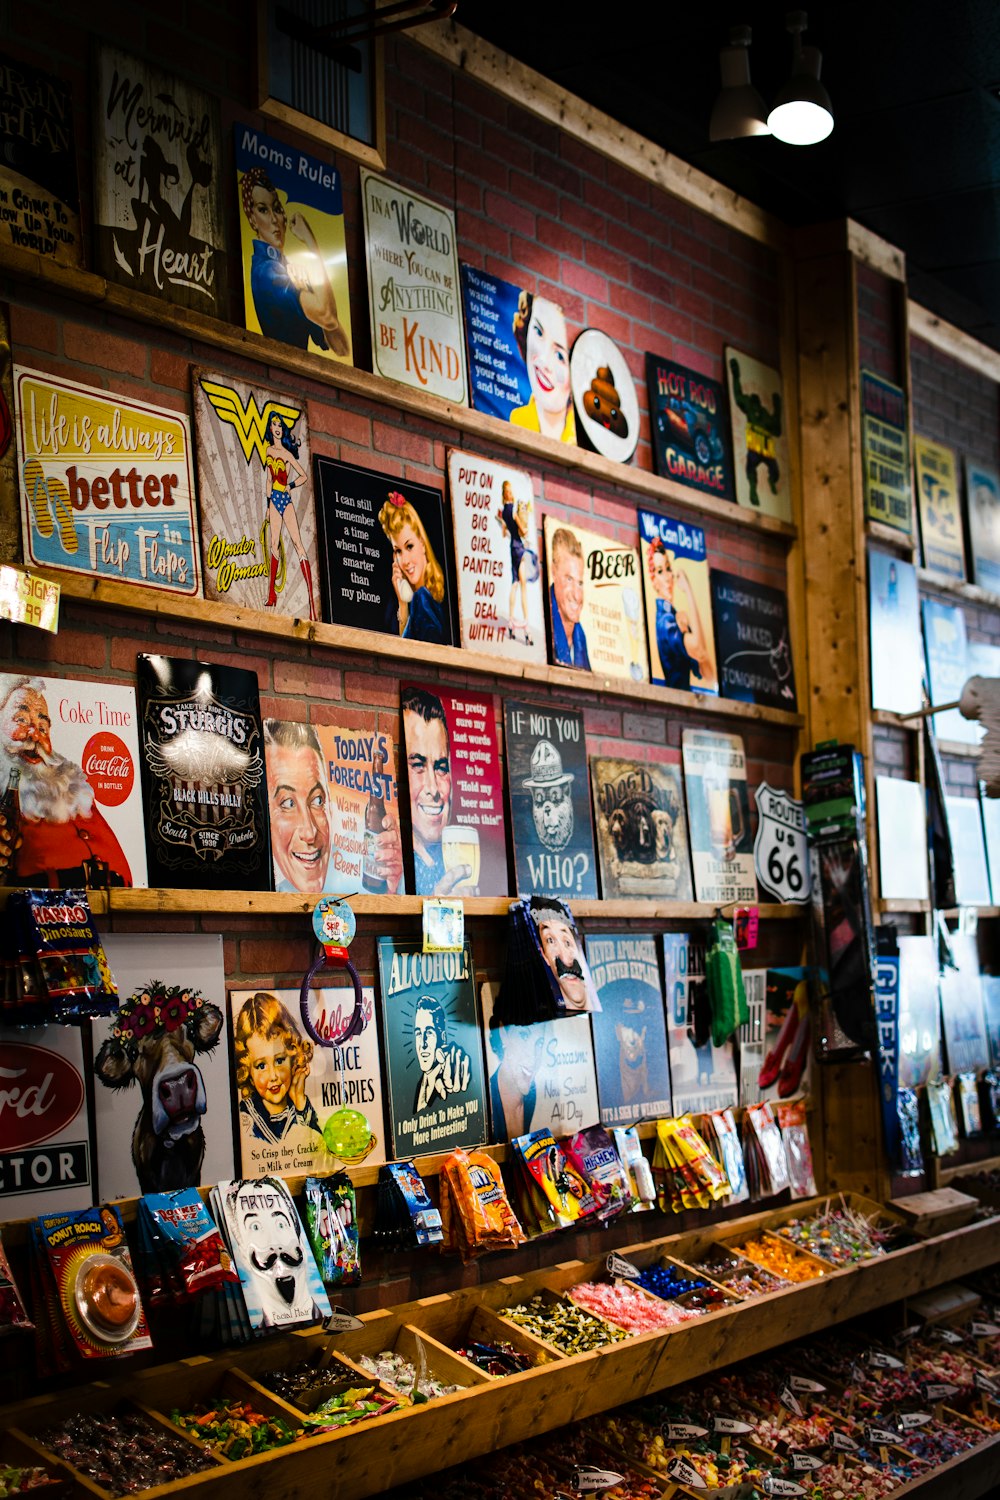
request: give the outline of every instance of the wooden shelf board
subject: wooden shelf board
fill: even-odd
[[[1000,1436],[985,1436],[984,1441],[975,1448],[948,1461],[924,1477],[913,1479],[892,1492],[893,1500],[906,1500],[910,1497],[917,1497],[921,1500],[992,1500],[1000,1483]]]
[[[963,912],[974,911],[979,918],[995,918],[1000,916],[1000,906],[994,905],[983,905],[976,907],[959,907],[942,910],[942,916],[946,919],[958,920]]]
[[[906,555],[912,557],[917,553],[917,543],[912,536],[884,523],[866,519],[865,530],[868,539],[881,545],[887,545]]]
[[[920,567],[917,571],[918,583],[927,589],[947,593],[974,603],[1000,609],[1000,596],[976,585],[970,581],[957,579],[938,574],[932,570]]]
[[[804,714],[704,694],[687,692],[556,666],[527,663],[459,648],[387,637],[371,631],[331,625],[223,604],[217,601],[190,599],[137,585],[107,582],[59,569],[36,569],[39,574],[60,584],[63,597],[103,605],[165,620],[206,622],[227,629],[256,634],[284,642],[292,640],[349,652],[370,658],[382,647],[393,659],[417,666],[428,665],[598,696],[603,701],[617,697],[661,708],[685,709],[729,719],[762,722],[797,731],[805,725]]]
[[[109,311],[154,328],[187,337],[200,344],[333,387],[348,394],[375,401],[392,410],[435,421],[451,428],[459,439],[501,446],[537,463],[572,470],[600,484],[624,491],[627,498],[640,496],[702,520],[707,517],[790,541],[798,534],[795,525],[701,493],[647,471],[605,459],[601,455],[530,432],[472,409],[356,368],[304,352],[192,310],[180,307],[116,284],[91,271],[61,266],[35,253],[0,244],[0,273]]]
[[[979,759],[981,754],[981,746],[968,744],[964,742],[938,740],[937,747],[941,755],[948,755],[956,758],[973,759]]]
[[[883,914],[916,914],[927,913],[932,910],[932,904],[930,900],[895,898],[879,898],[875,904],[879,912]]]
[[[289,893],[157,888],[115,888],[88,892],[92,911],[97,915],[135,913],[235,914],[250,913],[280,915],[311,914],[319,897]],[[660,901],[647,898],[604,900],[578,900],[571,903],[575,917],[585,920],[694,921],[711,920],[720,908],[710,903]],[[421,915],[425,898],[413,895],[379,895],[349,894],[344,896],[357,915],[387,917]],[[505,917],[515,896],[465,897],[463,904],[468,917]],[[757,906],[762,920],[794,920],[806,914],[804,905],[765,903]],[[0,899],[10,892],[0,891]]]

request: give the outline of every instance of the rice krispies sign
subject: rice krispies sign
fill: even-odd
[[[0,1104],[0,1221],[5,1222],[48,1212],[87,1208],[95,1199],[92,1170],[81,1035],[77,1027],[55,1025],[26,1029],[0,1029],[0,1053],[2,1057]]]
[[[461,645],[469,649],[543,664],[546,659],[543,591],[539,558],[540,542],[535,516],[533,485],[530,473],[466,452],[450,449],[448,456],[449,485],[454,526]]]
[[[386,1159],[379,1043],[372,988],[362,990],[362,1030],[341,1047],[318,1047],[302,1033],[299,990],[230,991],[230,1012],[241,1169],[246,1178],[293,1173],[327,1175],[345,1164],[380,1164]],[[331,1037],[343,1034],[353,1007],[353,991],[340,985],[310,991],[310,1014],[319,1036]],[[340,1111],[355,1111],[362,1119],[337,1123],[327,1140],[323,1128]]]
[[[139,765],[139,743],[136,692],[131,686],[0,673],[0,785],[6,787],[12,774],[17,775],[20,804],[19,844],[5,883],[38,887],[94,886],[147,886],[147,871]]]
[[[445,208],[362,169],[361,184],[365,227],[373,367],[375,373],[465,405],[467,398],[466,364],[454,214]]]
[[[66,568],[105,580],[130,582],[188,596],[200,595],[200,568],[188,419],[176,412],[135,401],[15,365],[14,384],[24,558],[37,566]]]

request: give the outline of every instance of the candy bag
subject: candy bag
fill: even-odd
[[[346,1173],[337,1173],[327,1179],[307,1178],[305,1189],[306,1214],[311,1244],[323,1281],[328,1285],[355,1285],[361,1280],[361,1274],[356,1200],[353,1185]]]
[[[444,1249],[460,1253],[464,1262],[492,1250],[517,1247],[526,1237],[509,1203],[497,1163],[485,1152],[456,1150],[441,1167],[441,1208]]]
[[[567,1144],[568,1158],[587,1182],[599,1205],[598,1214],[602,1221],[607,1221],[630,1209],[632,1201],[632,1194],[628,1176],[611,1137],[604,1127],[596,1125],[579,1132],[570,1138]]]
[[[776,1105],[775,1112],[783,1141],[788,1167],[792,1199],[807,1198],[816,1195],[816,1188],[806,1114],[806,1107],[804,1099],[789,1103]]]

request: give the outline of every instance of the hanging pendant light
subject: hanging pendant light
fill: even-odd
[[[747,26],[736,26],[730,30],[729,45],[720,50],[720,64],[722,87],[712,111],[709,134],[711,142],[770,134],[763,98],[750,82],[749,51],[752,30]]]
[[[786,17],[786,25],[793,38],[793,54],[791,75],[777,95],[767,120],[771,133],[779,140],[792,145],[811,145],[822,141],[832,132],[834,124],[832,106],[828,93],[820,81],[821,53],[816,47],[802,45],[802,34],[808,25],[805,11],[789,11]]]

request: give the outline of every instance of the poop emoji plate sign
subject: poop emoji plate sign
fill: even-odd
[[[621,462],[630,462],[638,443],[639,415],[635,384],[622,353],[607,335],[597,329],[589,328],[582,331],[575,340],[570,358],[571,385],[577,420],[578,441],[606,457]]]

